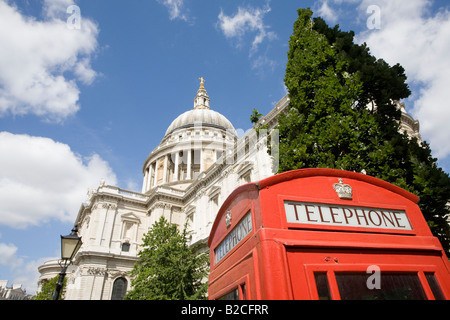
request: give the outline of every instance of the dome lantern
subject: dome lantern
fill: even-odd
[[[200,86],[200,87],[194,100],[194,109],[210,109],[210,99],[204,86],[205,79],[202,77],[198,79],[201,81]]]

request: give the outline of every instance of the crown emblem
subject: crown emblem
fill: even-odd
[[[231,213],[232,215],[231,210],[228,210],[226,216],[225,220],[227,228],[229,228],[231,225],[231,219],[232,221]]]
[[[352,188],[350,185],[346,184],[344,184],[342,179],[340,178],[338,183],[333,184],[333,187],[340,199],[343,199],[352,200]]]

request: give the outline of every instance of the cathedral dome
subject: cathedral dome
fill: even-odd
[[[167,130],[165,136],[166,136],[178,130],[179,130],[196,126],[200,127],[205,128],[209,127],[219,129],[226,131],[228,130],[236,136],[236,131],[231,123],[226,117],[219,113],[210,109],[202,108],[204,109],[198,108],[186,112],[177,117],[172,123]]]
[[[217,112],[210,109],[210,100],[204,87],[204,79],[200,78],[201,82],[200,87],[194,100],[194,108],[182,114],[175,119],[168,128],[159,146],[151,152],[144,163],[143,170],[144,174],[143,193],[149,192],[158,186],[169,185],[174,188],[184,189],[202,174],[218,163],[229,161],[224,157],[234,151],[237,138],[237,133],[230,121],[224,116]]]
[[[167,136],[178,130],[184,129],[192,127],[215,128],[220,130],[229,131],[234,135],[238,135],[230,121],[226,117],[219,113],[210,109],[210,99],[204,87],[204,80],[202,77],[200,87],[194,100],[194,109],[186,112],[177,117],[168,128],[165,134]]]

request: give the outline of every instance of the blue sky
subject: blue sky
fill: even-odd
[[[101,179],[125,189],[141,191],[142,166],[148,154],[158,145],[171,122],[180,114],[192,108],[200,77],[204,77],[212,108],[226,116],[241,133],[250,128],[249,117],[254,107],[266,115],[286,93],[283,81],[289,40],[298,8],[310,7],[331,25],[339,24],[342,30],[355,30],[358,42],[367,42],[373,54],[393,64],[400,62],[405,68],[413,94],[406,102],[407,110],[421,122],[422,138],[430,142],[435,155],[446,172],[450,172],[450,125],[449,91],[450,77],[450,15],[447,1],[415,0],[318,0],[314,1],[274,0],[225,1],[221,0],[20,0],[14,1],[0,0],[0,279],[23,284],[28,292],[34,293],[38,276],[37,267],[45,261],[59,256],[59,235],[69,233],[88,188],[96,188]],[[379,25],[369,29],[367,22],[375,13],[366,9],[374,5],[379,9]],[[80,28],[76,26],[76,12],[66,9],[75,4],[80,10]],[[67,21],[75,22],[69,27]]]

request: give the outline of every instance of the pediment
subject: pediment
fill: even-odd
[[[130,221],[134,222],[139,223],[141,222],[140,218],[134,214],[130,212],[131,213],[128,213],[121,215],[121,219],[125,221]]]
[[[253,162],[249,161],[246,161],[239,165],[236,171],[239,175],[241,175],[246,172],[253,169]]]

